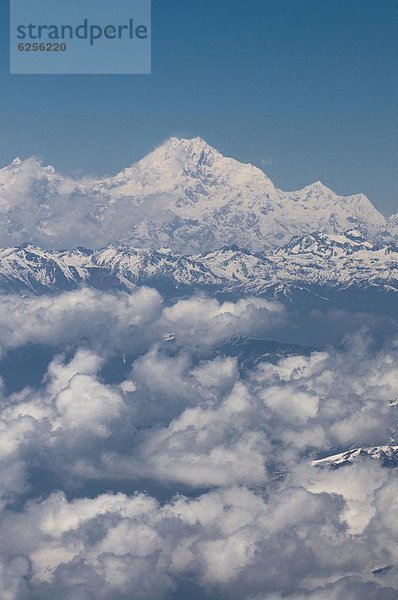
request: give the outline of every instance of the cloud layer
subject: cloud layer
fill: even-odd
[[[201,296],[167,305],[157,291],[144,287],[131,294],[110,294],[85,289],[48,298],[0,297],[0,342],[3,353],[38,342],[55,349],[42,381],[11,394],[2,387],[0,413],[0,598],[7,600],[130,600],[193,597],[215,599],[257,600],[396,599],[398,587],[397,553],[398,491],[395,470],[383,468],[377,460],[362,458],[349,467],[334,470],[311,467],[311,459],[353,447],[383,445],[397,437],[398,347],[394,341],[380,348],[374,345],[371,337],[360,333],[347,339],[343,348],[263,360],[257,367],[241,369],[238,359],[218,351],[238,336],[263,336],[284,317],[280,305],[248,297],[236,302],[223,302]],[[117,356],[123,367],[113,378],[103,375]]]

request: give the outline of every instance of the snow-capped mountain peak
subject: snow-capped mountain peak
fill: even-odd
[[[152,162],[152,160],[166,158],[167,156],[176,157],[180,159],[182,163],[191,162],[194,164],[199,164],[204,161],[204,163],[207,156],[210,162],[215,160],[217,158],[223,158],[222,154],[200,137],[190,138],[192,139],[184,138],[170,137],[162,144],[151,153],[144,158],[140,162],[145,161]]]
[[[320,181],[319,180],[312,183],[297,191],[297,195],[304,197],[306,199],[310,198],[315,195],[326,194],[333,194],[332,190]]]
[[[139,161],[112,177],[75,179],[61,175],[52,166],[45,166],[35,158],[17,161],[0,170],[0,238],[3,245],[17,245],[27,240],[45,248],[72,247],[82,245],[98,248],[119,241],[130,246],[155,248],[168,247],[185,254],[210,251],[221,247],[236,244],[254,251],[261,251],[286,244],[294,236],[318,231],[330,234],[338,234],[353,228],[364,232],[367,238],[374,238],[378,232],[386,229],[386,221],[366,197],[360,194],[346,197],[340,196],[318,181],[295,192],[279,190],[261,169],[225,156],[201,138],[183,139],[171,137]]]
[[[171,203],[170,209],[175,209],[184,205],[195,207],[201,212],[205,212],[207,208],[216,206],[220,208],[238,193],[237,189],[254,181],[261,187],[270,188],[275,193],[275,187],[266,175],[258,168],[250,164],[244,164],[223,155],[200,138],[188,139],[170,138],[135,165],[126,169],[115,177],[109,179],[107,183],[113,195],[130,194],[137,191],[136,183],[140,181],[140,190],[144,197],[152,194],[171,193],[175,199],[175,204]],[[249,201],[249,193],[245,196]]]

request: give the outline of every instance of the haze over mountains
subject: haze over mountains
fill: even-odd
[[[45,167],[35,158],[19,160],[0,170],[0,237],[3,246],[12,246],[27,242],[49,249],[69,248],[84,246],[97,249],[116,242],[139,248],[168,248],[186,254],[211,251],[232,243],[255,252],[287,244],[293,236],[315,232],[334,234],[355,228],[371,240],[392,240],[398,238],[397,214],[388,220],[376,210],[368,198],[361,194],[345,197],[337,195],[318,181],[298,191],[286,192],[279,190],[267,176],[257,167],[225,157],[200,138],[188,139],[171,138],[139,162],[112,177],[97,179],[88,177],[79,180],[63,176],[50,166]]]

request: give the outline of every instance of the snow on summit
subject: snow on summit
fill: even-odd
[[[200,138],[184,139],[172,137],[141,160],[112,177],[80,180],[62,176],[52,167],[45,167],[35,158],[24,160],[17,159],[10,165],[0,170],[0,234],[3,245],[15,245],[28,241],[46,248],[69,248],[81,245],[96,248],[118,241],[131,246],[157,248],[168,247],[185,254],[210,251],[226,245],[236,244],[254,251],[284,245],[294,236],[312,232],[337,233],[356,228],[373,238],[380,229],[386,234],[386,220],[363,194],[341,197],[317,181],[299,191],[287,192],[278,189],[262,170],[223,155]]]

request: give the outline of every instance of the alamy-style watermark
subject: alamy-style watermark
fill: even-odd
[[[151,0],[11,0],[10,39],[10,73],[15,74],[149,74],[151,70]]]

